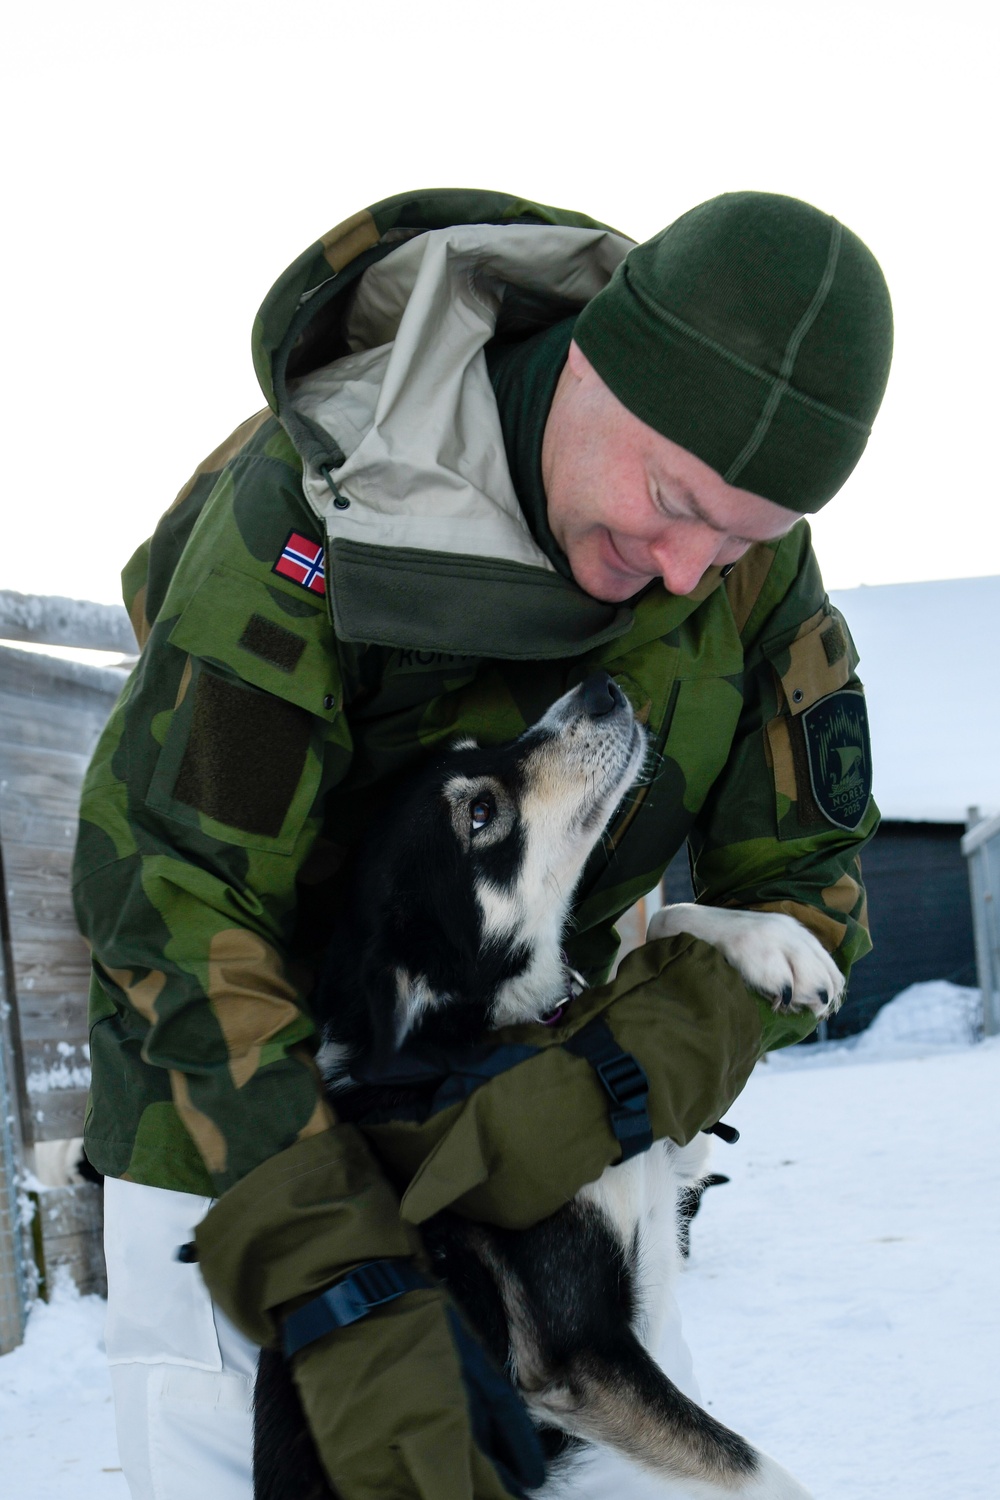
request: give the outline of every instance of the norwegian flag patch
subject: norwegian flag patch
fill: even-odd
[[[272,568],[273,572],[289,579],[304,588],[320,595],[325,595],[325,571],[323,546],[293,530],[289,535],[281,553]]]

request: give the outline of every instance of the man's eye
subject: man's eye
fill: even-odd
[[[470,819],[472,831],[479,831],[489,823],[493,817],[495,809],[491,799],[479,798],[472,801],[469,806]]]

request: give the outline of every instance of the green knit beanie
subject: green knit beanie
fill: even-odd
[[[614,395],[636,416],[707,463],[728,482],[796,511],[815,513],[839,490],[862,454],[885,388],[892,353],[892,313],[888,290],[879,265],[864,243],[836,220],[800,200],[773,194],[745,192],[722,195],[693,209],[655,237],[631,250],[608,284],[580,313],[573,337]]]

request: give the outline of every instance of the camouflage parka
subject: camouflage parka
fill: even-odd
[[[74,878],[78,920],[94,951],[91,1011],[92,1094],[85,1135],[89,1157],[103,1173],[169,1188],[218,1195],[293,1142],[328,1129],[332,1116],[320,1092],[307,994],[348,854],[385,789],[429,748],[466,732],[489,744],[514,736],[597,666],[610,671],[630,698],[657,751],[656,774],[629,797],[588,865],[575,900],[568,958],[593,984],[605,980],[617,951],[616,919],[653,885],[686,839],[699,901],[792,913],[815,933],[844,970],[869,947],[857,853],[875,829],[853,644],[824,591],[804,521],[778,542],[753,545],[724,581],[715,567],[686,598],[654,585],[624,606],[599,603],[558,574],[532,538],[514,494],[482,350],[496,330],[529,333],[567,316],[603,286],[632,242],[587,218],[500,195],[451,191],[394,199],[358,214],[310,248],[275,285],[255,324],[254,356],[267,404],[204,462],[124,572],[125,597],[143,652],[101,739],[84,787]],[[778,1018],[728,970],[731,1004],[755,1011],[752,1056],[729,1067],[728,1010],[719,998],[718,1055],[707,1059],[698,1115],[675,1128],[687,1136],[726,1110],[760,1049],[806,1034],[812,1018]],[[680,954],[672,970],[675,991],[704,989],[704,969]]]

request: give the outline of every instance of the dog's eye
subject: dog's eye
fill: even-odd
[[[470,802],[469,807],[470,822],[473,831],[479,831],[492,820],[495,810],[492,799],[481,797]]]

